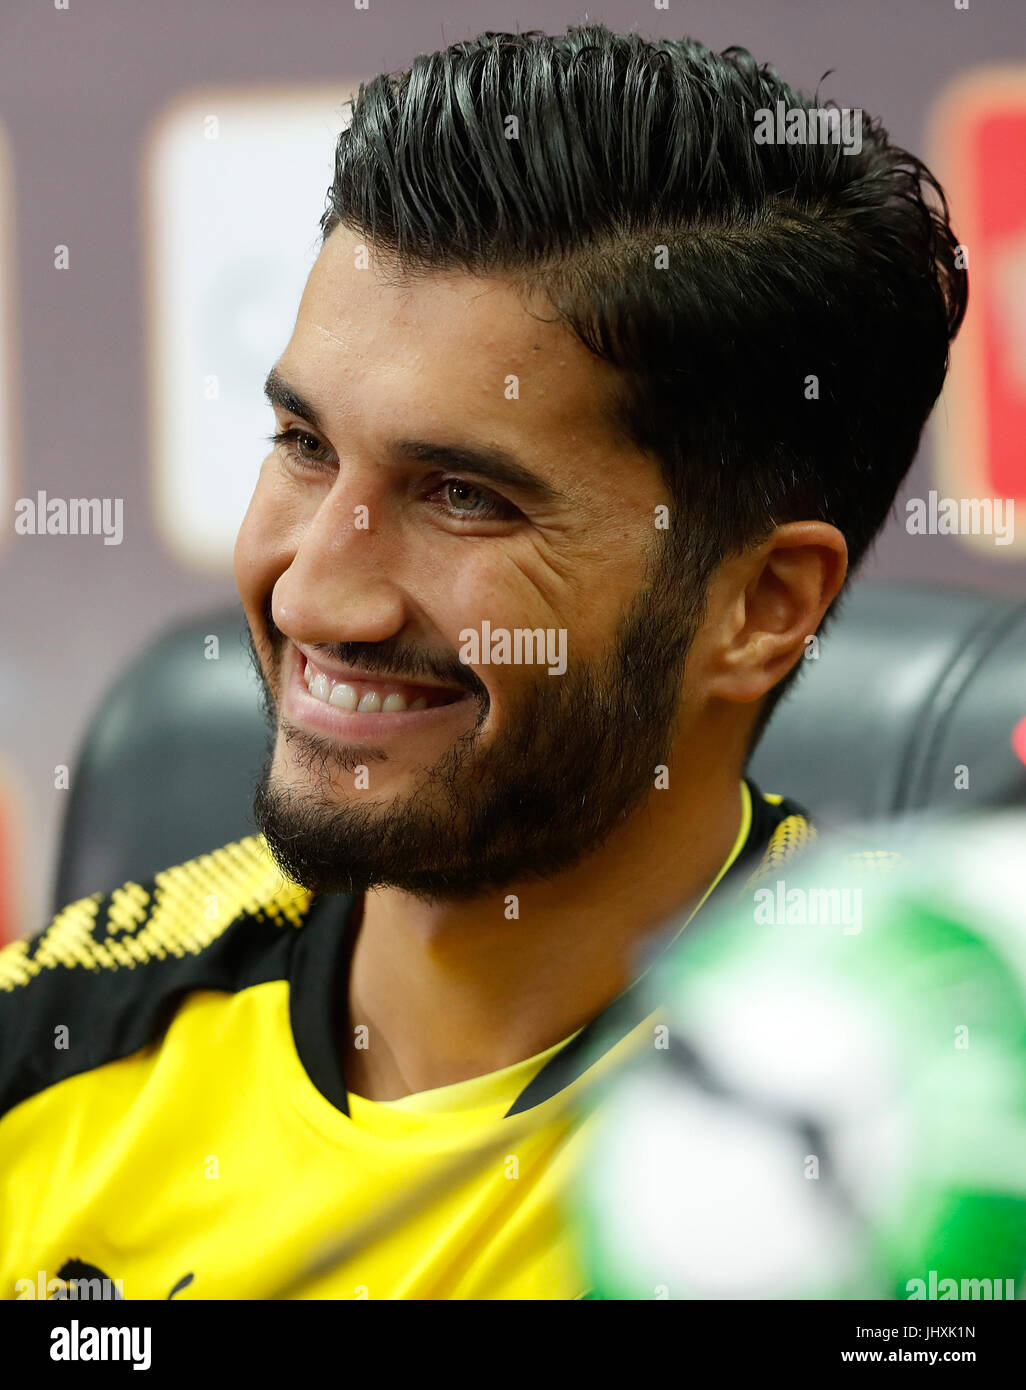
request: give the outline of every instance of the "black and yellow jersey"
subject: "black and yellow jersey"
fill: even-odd
[[[587,1291],[563,1203],[589,1132],[590,1119],[574,1094],[650,1039],[659,1019],[634,985],[579,1032],[534,1057],[493,1073],[389,1102],[371,1102],[347,1091],[340,1052],[354,896],[313,895],[281,875],[262,837],[254,835],[138,882],[67,905],[41,934],[0,950],[0,1296],[240,1299],[293,1298],[578,1298]],[[795,856],[816,834],[801,807],[742,782],[743,822],[732,851],[693,914]]]

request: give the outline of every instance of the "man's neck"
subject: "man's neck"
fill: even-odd
[[[740,781],[732,776],[687,793],[656,792],[597,850],[565,873],[543,881],[530,881],[465,902],[427,903],[397,890],[373,890],[365,895],[348,981],[348,1033],[340,1040],[348,1090],[372,1100],[389,1100],[484,1075],[530,1057],[569,1036],[599,1013],[636,978],[639,951],[648,937],[700,900],[721,869],[739,834],[742,812]]]

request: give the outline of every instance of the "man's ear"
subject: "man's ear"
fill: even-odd
[[[824,615],[843,584],[847,569],[847,546],[841,531],[826,522],[804,521],[781,525],[760,545],[724,560],[711,578],[701,644],[702,682],[706,696],[743,704],[758,699],[776,685],[803,655],[808,637],[815,634]]]

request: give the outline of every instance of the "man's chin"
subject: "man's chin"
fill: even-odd
[[[273,764],[269,776],[269,785],[280,796],[304,800],[328,813],[336,808],[341,814],[372,805],[385,806],[401,803],[412,797],[424,774],[396,764],[366,764],[356,761],[351,765],[297,763],[289,757]]]
[[[399,887],[414,891],[419,881],[414,864],[429,870],[425,882],[436,887],[434,859],[442,845],[457,831],[452,807],[434,807],[432,798],[416,788],[409,773],[387,778],[389,786],[381,786],[377,777],[372,790],[360,788],[359,775],[327,778],[325,770],[295,765],[288,760],[280,767],[276,758],[263,774],[254,799],[255,822],[284,876],[315,894],[358,893],[372,887]]]
[[[452,805],[436,806],[432,798],[418,795],[393,799],[391,803],[355,797],[347,803],[326,805],[323,798],[304,794],[304,788],[267,778],[259,785],[254,804],[257,824],[283,876],[314,894],[360,894],[372,888],[391,888],[430,902],[470,901],[518,881],[531,867],[516,855],[478,854],[466,852],[467,825]]]
[[[323,803],[305,795],[302,784],[273,778],[264,782],[258,790],[255,802],[257,826],[284,877],[315,894],[361,892],[380,880],[381,864],[367,862],[366,848],[374,843],[374,830],[366,801],[336,805],[326,814]],[[355,839],[364,847],[354,853],[346,848]],[[355,834],[346,834],[347,822],[352,822]]]

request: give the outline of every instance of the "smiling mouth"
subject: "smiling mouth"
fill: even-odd
[[[309,694],[315,699],[343,712],[395,714],[429,709],[455,703],[467,698],[467,692],[451,688],[382,679],[339,678],[300,653],[300,660],[305,661],[303,676]]]

